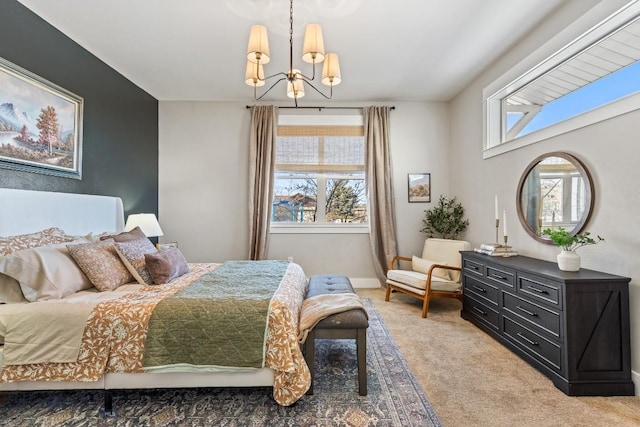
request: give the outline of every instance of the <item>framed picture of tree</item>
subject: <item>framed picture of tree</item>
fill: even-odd
[[[0,167],[18,170],[61,176],[69,178],[81,179],[83,98],[68,91],[0,57]]]
[[[422,202],[431,202],[430,179],[430,173],[410,173],[408,176],[408,199],[409,203]]]

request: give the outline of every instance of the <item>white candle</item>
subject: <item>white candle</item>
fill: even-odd
[[[498,199],[496,194],[495,197],[495,219],[498,220],[499,220],[498,202]]]
[[[504,236],[508,236],[507,226],[506,217],[506,210],[503,210],[503,232]]]

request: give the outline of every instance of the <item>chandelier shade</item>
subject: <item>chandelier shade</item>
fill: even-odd
[[[260,87],[265,85],[263,65],[258,63],[251,62],[250,60],[247,60],[247,63],[245,75],[245,83],[251,86],[255,86]]]
[[[247,64],[245,72],[245,83],[254,88],[254,100],[260,100],[276,86],[280,81],[286,81],[287,85],[286,93],[289,98],[293,98],[296,108],[298,105],[297,100],[305,95],[305,83],[325,98],[330,100],[333,95],[333,87],[341,83],[341,76],[338,55],[334,53],[325,53],[322,29],[319,24],[308,24],[305,29],[302,52],[302,60],[313,65],[311,77],[294,68],[293,59],[293,0],[290,0],[289,18],[289,65],[286,70],[265,77],[263,65],[270,62],[270,55],[267,30],[263,25],[255,25],[251,26],[247,48]],[[323,63],[321,82],[331,88],[328,96],[313,84],[316,74],[316,64]],[[266,81],[274,77],[278,77],[268,88],[265,92],[258,96],[257,88],[265,85]]]
[[[265,64],[270,61],[270,54],[267,30],[263,25],[253,25],[250,30],[249,41],[247,51],[247,59],[251,62]]]
[[[329,53],[326,57],[323,66],[322,79],[322,83],[329,86],[333,86],[337,85],[341,82],[341,78],[339,62],[338,55],[334,53]]]
[[[304,97],[305,94],[304,90],[304,86],[302,78],[300,78],[300,70],[295,69],[291,71],[295,78],[294,80],[289,80],[287,83],[287,96],[290,98],[296,99]]]
[[[318,24],[309,24],[306,26],[303,46],[303,61],[310,63],[319,63],[323,61],[325,56],[324,45],[321,26]]]

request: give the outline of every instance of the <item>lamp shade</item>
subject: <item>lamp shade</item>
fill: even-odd
[[[294,80],[287,82],[287,97],[297,99],[304,97],[305,93],[304,89],[303,80],[299,77]],[[300,70],[294,69],[293,68],[292,73],[296,76],[300,74]]]
[[[125,226],[125,231],[130,231],[136,227],[140,227],[141,231],[148,237],[152,237],[163,236],[163,232],[159,224],[155,214],[149,214],[144,213],[140,214],[132,214],[128,216]]]
[[[270,54],[267,31],[266,27],[259,25],[253,25],[250,30],[249,40],[247,50],[247,58],[250,62],[265,64],[270,61]]]
[[[334,53],[328,53],[325,58],[323,66],[322,79],[322,83],[329,86],[333,86],[337,85],[341,82],[341,78],[339,62],[338,55]]]
[[[311,63],[319,63],[323,61],[325,57],[324,45],[321,26],[318,24],[309,24],[306,26],[303,46],[303,55],[302,59],[306,62]]]
[[[265,85],[264,75],[264,71],[262,63],[254,63],[248,60],[247,63],[245,77],[245,83],[250,86],[259,87]]]

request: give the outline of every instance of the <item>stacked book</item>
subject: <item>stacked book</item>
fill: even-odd
[[[512,246],[505,246],[498,244],[493,243],[491,244],[481,244],[479,248],[474,249],[475,252],[480,253],[491,256],[502,256],[506,257],[518,255],[518,252],[514,250]]]

